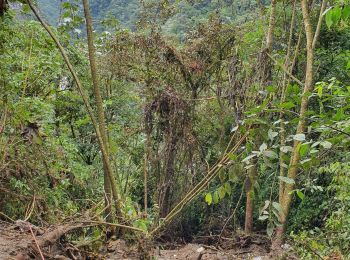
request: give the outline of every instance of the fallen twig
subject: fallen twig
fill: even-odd
[[[46,260],[45,259],[41,250],[38,242],[35,235],[34,234],[34,233],[30,224],[28,224],[29,229],[33,238],[38,251],[40,255],[42,260]]]

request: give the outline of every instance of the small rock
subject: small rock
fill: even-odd
[[[200,253],[202,252],[206,249],[204,247],[201,247],[196,250],[199,254]]]
[[[22,254],[21,253],[17,254],[14,258],[16,260],[26,260],[27,258]]]
[[[291,249],[291,245],[290,245],[286,243],[282,245],[281,248],[287,250]]]
[[[62,255],[57,255],[53,257],[55,258],[53,259],[60,260],[68,260],[70,259]]]
[[[252,259],[254,260],[263,260],[263,257],[261,256],[257,256]]]

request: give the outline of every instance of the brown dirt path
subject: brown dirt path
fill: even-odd
[[[28,247],[32,242],[32,238],[30,234],[19,230],[15,229],[16,226],[6,224],[0,222],[0,260],[10,260],[8,259],[17,260],[23,260],[27,258],[25,256],[28,251]]]

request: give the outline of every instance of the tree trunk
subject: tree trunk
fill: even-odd
[[[109,162],[109,149],[105,116],[103,106],[103,102],[100,89],[98,77],[98,72],[96,67],[95,50],[93,36],[92,21],[89,4],[88,0],[83,0],[84,13],[86,22],[87,37],[88,43],[88,50],[90,66],[93,85],[94,96],[96,104],[97,112],[98,125],[106,152],[106,155]],[[104,162],[104,188],[106,196],[105,202],[106,204],[106,211],[105,213],[107,216],[111,214],[111,204],[110,202],[112,195],[111,196],[112,183],[115,183],[114,178],[112,172],[108,172],[108,166]],[[117,216],[121,217],[120,212],[117,212]],[[119,211],[118,207],[115,211]]]
[[[0,17],[4,16],[5,13],[8,9],[8,5],[7,0],[0,0]]]
[[[312,91],[313,81],[314,49],[319,33],[323,15],[322,15],[326,6],[326,1],[323,1],[320,11],[319,20],[314,37],[313,33],[310,18],[308,4],[307,0],[301,0],[301,4],[306,38],[306,46],[307,56],[305,74],[305,80],[299,115],[299,121],[297,127],[296,134],[303,134],[305,129],[305,117],[308,107],[308,92]],[[289,213],[292,196],[292,192],[294,188],[294,184],[285,183],[280,201],[283,211],[279,213],[279,219],[281,226],[276,229],[276,236],[274,242],[274,247],[279,246],[283,241],[284,232],[285,232],[287,218]],[[295,140],[293,144],[293,148],[287,177],[295,181],[298,170],[298,166],[300,159],[299,148],[300,141]]]
[[[50,28],[46,23],[41,17],[36,9],[30,0],[27,0],[28,5],[38,20],[42,25],[55,43],[61,54],[77,86],[79,92],[83,100],[86,109],[89,115],[93,125],[96,135],[102,156],[103,162],[108,172],[108,176],[110,180],[113,198],[115,205],[116,211],[121,213],[121,203],[119,199],[119,194],[116,183],[113,177],[113,173],[108,155],[104,145],[103,139],[100,131],[98,122],[97,121],[92,108],[90,104],[88,96],[85,91],[82,84],[71,63],[63,47],[56,36]]]
[[[171,139],[166,150],[164,164],[162,173],[160,177],[159,188],[158,203],[160,210],[160,218],[163,218],[167,216],[170,210],[171,205],[170,204],[172,182],[173,182],[175,171],[175,164],[176,152],[177,152],[176,148],[178,140],[176,137],[171,137]]]
[[[245,232],[248,234],[252,232],[253,226],[253,220],[254,198],[254,190],[255,182],[258,176],[256,163],[254,163],[254,166],[249,169],[249,175],[246,184],[246,203],[245,226]],[[266,44],[265,48],[262,53],[266,53],[269,54],[272,50],[273,38],[273,34],[275,26],[275,22],[276,8],[277,0],[271,0],[271,8],[269,22],[269,26],[266,38]],[[269,60],[268,66],[263,69],[263,74],[260,81],[261,85],[265,88],[269,83],[272,79],[272,74],[271,72],[272,68],[272,64]],[[261,141],[259,137],[260,136],[256,136],[254,142],[257,148],[259,148]]]
[[[275,26],[276,6],[277,0],[272,0],[271,3],[271,8],[269,22],[269,26],[266,41],[266,48],[270,51],[271,51],[273,42],[273,34]]]
[[[293,69],[296,59],[298,52],[301,39],[301,34],[299,34],[298,41],[295,48],[294,60],[290,64],[290,58],[293,36],[295,19],[296,7],[296,0],[294,0],[291,20],[289,32],[289,37],[287,50],[284,63],[285,68],[291,73]],[[280,145],[281,147],[286,145],[286,138],[285,127],[284,114],[282,111],[280,114]],[[290,82],[290,79],[285,71],[283,78],[282,88],[281,93],[281,99],[280,104],[284,103],[286,98],[286,89]],[[285,177],[287,168],[283,166],[289,162],[285,162],[284,158],[284,154],[280,151],[279,162],[279,176]],[[283,192],[285,183],[281,179],[279,182],[279,202],[281,205],[281,199],[283,196]]]
[[[245,184],[246,194],[246,200],[245,229],[245,233],[248,234],[252,233],[253,229],[253,217],[254,201],[255,197],[254,190],[254,185],[258,174],[257,171],[257,167],[255,161],[252,167],[248,169],[248,177]]]

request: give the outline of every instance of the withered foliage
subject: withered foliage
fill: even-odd
[[[103,70],[109,77],[127,82],[132,82],[138,86],[137,90],[144,103],[143,109],[144,117],[143,127],[146,140],[145,144],[151,201],[159,206],[159,216],[164,218],[172,207],[206,171],[208,157],[206,144],[208,140],[203,139],[203,133],[197,133],[198,125],[203,123],[203,116],[207,113],[211,114],[215,111],[209,111],[203,100],[213,100],[218,104],[219,119],[225,115],[232,115],[231,125],[223,124],[210,136],[215,136],[219,145],[226,137],[232,124],[244,119],[244,112],[248,106],[259,103],[257,95],[251,96],[251,89],[255,86],[260,90],[262,81],[266,81],[268,66],[265,54],[258,51],[252,56],[250,64],[244,63],[239,50],[240,36],[235,28],[223,25],[220,21],[215,19],[209,23],[201,26],[195,31],[190,33],[185,44],[170,44],[167,39],[155,30],[145,34],[137,34],[125,32],[121,32],[109,42],[108,54],[101,60]]]

